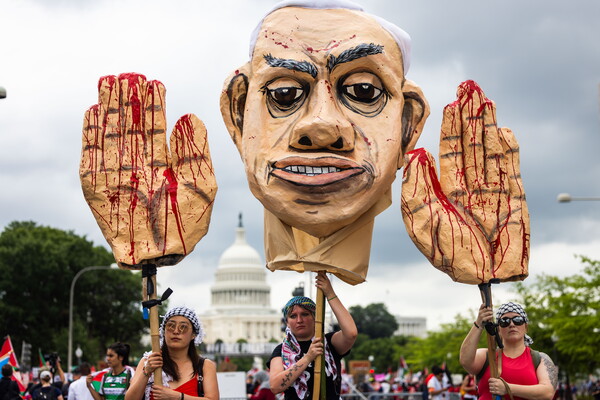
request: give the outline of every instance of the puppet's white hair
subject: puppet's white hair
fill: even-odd
[[[286,7],[295,7],[315,9],[347,9],[357,11],[364,12],[363,8],[354,2],[347,0],[285,0],[274,5],[272,9],[267,12],[258,24],[252,33],[250,43],[249,56],[252,58],[259,32],[265,18],[276,10]],[[406,32],[394,24],[380,17],[370,14],[364,13],[379,23],[383,29],[390,33],[398,45],[402,54],[404,74],[406,75],[410,65],[411,39],[407,32]]]

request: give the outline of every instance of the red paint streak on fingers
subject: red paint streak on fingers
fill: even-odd
[[[425,149],[417,149],[408,153],[410,159],[407,167],[415,161],[420,165],[423,172],[429,174],[429,179],[424,180],[432,184],[427,193],[433,192],[447,215],[453,215],[455,220],[459,223],[458,229],[462,232],[463,226],[467,228],[469,232],[470,249],[479,249],[479,257],[472,253],[473,261],[476,266],[478,257],[482,263],[479,267],[477,273],[483,283],[485,280],[485,253],[473,229],[478,229],[470,225],[467,222],[445,195],[438,180],[434,165],[429,160]],[[430,212],[430,222],[442,217],[437,211],[432,208],[432,200],[428,195],[428,198],[422,200],[428,205]],[[450,268],[453,269],[454,259],[454,254],[450,255],[446,255],[438,245],[437,249],[443,257],[445,256],[451,260]],[[451,226],[452,232],[452,241],[456,236],[454,232],[455,227],[452,218],[448,218],[447,222]],[[433,231],[434,227],[431,223],[431,229],[432,243],[440,242],[433,239],[438,235]],[[459,244],[452,242],[452,250],[458,245],[464,246],[464,242]],[[461,241],[465,235],[461,234]],[[481,270],[481,275],[478,274]]]
[[[185,242],[183,235],[184,230],[181,216],[178,204],[177,194],[178,184],[177,180],[172,168],[167,168],[163,174],[167,180],[167,193],[168,199],[171,205],[171,209],[176,221],[178,232],[183,248],[184,254],[188,254],[187,253]],[[165,248],[163,251],[163,256],[166,249],[166,242],[165,244]],[[165,229],[167,228],[167,224],[165,221]],[[168,205],[166,209],[168,213]],[[167,236],[165,234],[165,239]]]

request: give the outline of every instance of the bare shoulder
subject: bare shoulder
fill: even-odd
[[[215,362],[209,359],[205,359],[204,362],[203,367],[203,371],[216,371],[216,366]]]

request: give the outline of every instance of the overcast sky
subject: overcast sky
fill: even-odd
[[[243,213],[249,243],[262,254],[262,206],[249,192],[240,158],[228,135],[219,111],[219,96],[226,75],[248,61],[248,36],[273,1],[122,0],[118,1],[37,0],[0,0],[0,84],[9,94],[0,103],[0,230],[12,221],[32,220],[40,224],[73,231],[100,245],[107,245],[82,195],[78,176],[83,112],[97,100],[97,80],[104,75],[135,71],[163,82],[167,89],[167,116],[170,129],[180,115],[194,112],[206,125],[219,188],[209,232],[190,256],[177,266],[160,269],[157,278],[163,290],[169,285],[174,291],[171,304],[184,303],[203,313],[210,305],[210,290],[220,254],[232,244],[239,211]],[[419,84],[430,102],[431,114],[417,147],[424,147],[437,156],[442,108],[454,100],[457,85],[468,78],[477,81],[489,97],[497,103],[498,125],[512,127],[520,144],[522,173],[531,216],[531,276],[543,273],[565,275],[580,271],[576,253],[600,260],[600,201],[582,201],[559,205],[555,197],[563,191],[575,196],[600,196],[600,40],[600,2],[592,0],[569,2],[555,0],[521,1],[364,1],[360,2],[367,12],[382,16],[406,30],[412,36],[412,65],[407,77]],[[346,306],[385,302],[390,312],[398,315],[427,317],[429,330],[477,307],[480,299],[477,287],[455,283],[431,266],[407,237],[399,210],[400,172],[394,186],[394,204],[376,219],[368,282],[351,288],[339,280],[333,283]],[[279,309],[289,297],[294,286],[308,277],[292,272],[268,273],[273,307]],[[494,286],[495,304],[512,298],[511,283]]]

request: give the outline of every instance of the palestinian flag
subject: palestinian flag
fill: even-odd
[[[92,386],[96,392],[100,392],[100,390],[102,382],[104,375],[110,371],[108,368],[107,368],[93,375],[92,384]]]
[[[39,368],[42,368],[46,366],[46,361],[41,350],[41,349],[38,348],[39,364]]]

